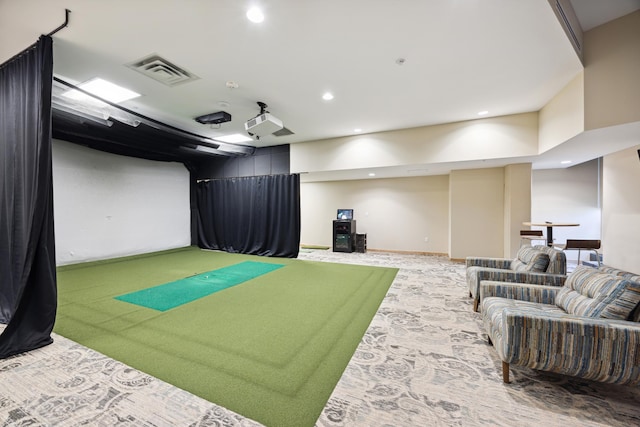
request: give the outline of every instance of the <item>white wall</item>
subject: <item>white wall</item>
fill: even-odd
[[[532,222],[539,222],[550,221],[555,222],[578,223],[578,227],[555,227],[553,231],[554,243],[563,244],[568,239],[601,239],[601,234],[600,171],[598,159],[563,169],[534,170],[532,176],[532,203],[531,218]],[[567,251],[568,260],[577,260],[577,251]],[[532,229],[542,229],[546,236],[546,228],[540,227],[532,227]],[[582,252],[582,259],[588,259],[588,253]]]
[[[367,233],[367,245],[369,249],[378,249],[415,252],[448,253],[448,176],[430,176],[422,177],[301,183],[301,243],[332,246],[332,222],[336,217],[336,209],[341,208],[353,208],[356,221],[357,233]]]
[[[190,245],[190,222],[189,173],[182,164],[158,162],[110,154],[62,141],[53,140],[53,165],[54,211],[57,265],[61,265],[157,251]]]
[[[638,156],[639,146],[603,157],[603,206],[602,211],[604,260],[606,264],[625,270],[640,274],[640,193],[638,189],[640,182],[640,160]]]

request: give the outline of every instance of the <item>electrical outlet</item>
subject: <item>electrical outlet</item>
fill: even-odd
[[[425,243],[428,242],[429,238],[427,237],[425,237],[424,240]]]

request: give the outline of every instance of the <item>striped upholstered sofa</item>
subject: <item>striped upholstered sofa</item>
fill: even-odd
[[[489,338],[502,361],[503,381],[508,384],[510,364],[573,376],[595,381],[634,385],[640,383],[640,275],[605,266],[596,268],[580,265],[570,274],[562,287],[484,281],[481,285],[483,323]]]
[[[566,256],[562,250],[542,245],[532,246],[524,245],[518,251],[515,259],[476,257],[466,257],[466,278],[470,295],[474,301],[473,311],[478,311],[480,299],[480,281],[487,280],[555,286],[562,286],[566,278]]]

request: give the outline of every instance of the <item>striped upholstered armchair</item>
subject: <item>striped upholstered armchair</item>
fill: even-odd
[[[547,286],[485,281],[481,285],[483,323],[489,338],[502,361],[503,382],[508,383],[510,364],[573,376],[595,381],[634,385],[640,383],[640,276],[635,274],[605,266],[598,268],[578,266],[568,277],[563,287]]]
[[[480,283],[484,280],[519,283],[524,283],[562,287],[566,278],[566,258],[563,251],[543,245],[529,246],[524,244],[518,251],[515,259],[476,257],[466,257],[466,278],[470,295],[474,301],[473,311],[478,311],[480,299]]]

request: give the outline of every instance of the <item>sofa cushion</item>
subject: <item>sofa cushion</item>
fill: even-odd
[[[640,301],[640,283],[629,280],[621,276],[615,276],[584,265],[579,265],[568,277],[562,290],[560,290],[556,298],[556,305],[570,314],[587,317],[626,320]]]
[[[640,274],[637,274],[622,270],[612,267],[604,265],[598,267],[598,271],[605,272],[605,273],[623,277],[626,279],[637,282],[640,282]]]
[[[550,261],[549,255],[546,253],[533,247],[523,246],[518,250],[517,257],[511,262],[511,270],[520,271],[546,272],[548,266]]]
[[[606,273],[624,277],[626,279],[631,280],[635,282],[640,282],[640,274],[637,274],[615,268],[610,266],[603,265],[599,267],[598,266],[598,270]],[[636,322],[640,322],[640,302],[631,313],[627,319]]]
[[[550,259],[549,264],[546,270],[547,273],[556,274],[567,274],[566,260],[566,256],[564,251],[551,247],[544,245],[537,245],[533,247],[538,249],[548,254]]]

